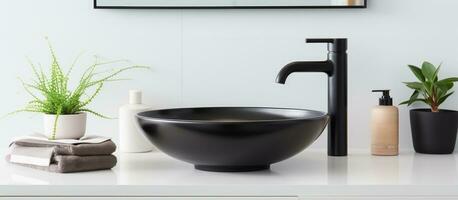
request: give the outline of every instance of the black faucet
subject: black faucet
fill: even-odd
[[[277,77],[277,83],[284,84],[287,78],[291,73],[298,72],[325,72],[328,76],[328,113],[330,117],[330,122],[328,126],[328,156],[347,156],[347,52],[347,39],[343,38],[328,38],[326,39],[306,39],[306,43],[328,43],[328,59],[325,61],[299,61],[290,63],[282,68]]]

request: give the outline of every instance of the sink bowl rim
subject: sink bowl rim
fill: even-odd
[[[162,109],[154,109],[141,112],[137,113],[136,116],[138,118],[149,121],[162,122],[185,123],[200,123],[221,124],[242,123],[246,123],[277,122],[299,121],[306,120],[312,120],[324,118],[328,118],[330,116],[326,113],[321,111],[307,109],[293,108],[268,107],[256,107],[246,106],[248,107],[240,106],[210,106],[208,107],[182,107]],[[152,117],[144,116],[143,114],[150,112],[179,110],[188,109],[215,109],[213,108],[222,109],[261,109],[284,110],[288,110],[303,111],[313,113],[317,116],[309,117],[290,117],[282,119],[262,119],[257,120],[255,119],[251,120],[245,119],[241,120],[237,120],[223,121],[225,120],[216,121],[196,119],[171,119],[156,117]]]

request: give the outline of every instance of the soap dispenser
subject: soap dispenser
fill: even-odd
[[[129,90],[129,104],[120,107],[119,112],[119,129],[120,151],[122,152],[135,153],[152,151],[154,148],[153,146],[142,132],[137,122],[136,115],[137,113],[151,109],[150,107],[142,104],[142,95],[141,91],[137,90]]]
[[[372,155],[394,156],[399,154],[398,145],[399,147],[399,138],[398,134],[399,124],[398,120],[399,120],[398,108],[393,105],[393,100],[390,96],[389,90],[374,90],[371,92],[381,92],[384,94],[379,99],[379,106],[374,106],[372,110],[371,123],[372,134],[371,139],[371,151]]]

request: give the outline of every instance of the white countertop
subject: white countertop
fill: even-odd
[[[5,161],[0,161],[0,195],[120,195],[153,195],[157,196],[170,195],[178,196],[183,195],[249,195],[292,196],[329,194],[336,195],[353,195],[357,194],[376,195],[458,195],[458,180],[457,155],[429,155],[404,152],[399,156],[389,157],[372,156],[361,151],[350,151],[349,157],[328,157],[325,151],[311,150],[306,150],[300,154],[288,160],[272,165],[271,170],[265,171],[234,173],[207,172],[194,169],[192,165],[176,160],[160,152],[136,154],[118,154],[118,165],[111,170],[65,174],[57,174],[27,168],[10,164]]]

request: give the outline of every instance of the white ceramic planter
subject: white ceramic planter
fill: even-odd
[[[57,125],[55,135],[55,139],[78,139],[84,136],[86,129],[86,125],[87,113],[78,113],[80,114],[66,115],[60,115],[57,120]],[[44,114],[44,133],[48,138],[52,138],[55,120],[56,115]]]

